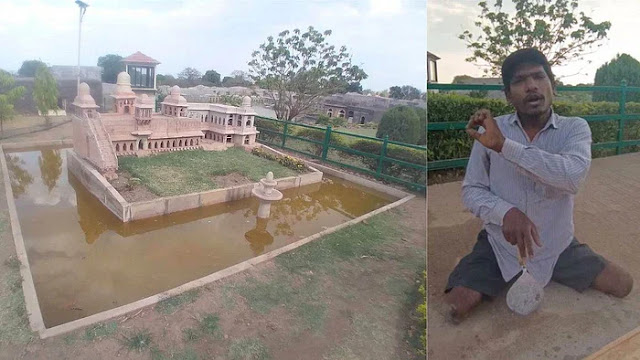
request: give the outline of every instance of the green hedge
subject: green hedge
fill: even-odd
[[[482,108],[488,109],[495,115],[501,115],[515,112],[514,108],[504,100],[496,99],[480,99],[462,95],[433,93],[428,96],[427,102],[429,122],[466,122],[475,111]],[[464,130],[445,130],[443,131],[429,131],[427,135],[427,160],[431,161],[462,158],[468,158],[473,142]],[[561,115],[567,116],[602,115],[614,115],[619,113],[619,104],[612,102],[601,102],[579,103],[555,102],[554,111]],[[593,143],[616,141],[618,132],[618,123],[616,119],[611,121],[591,122],[590,126],[592,131]],[[640,139],[640,121],[633,120],[626,123],[624,136],[624,140]],[[626,114],[639,114],[638,118],[640,119],[640,103],[634,103],[628,102],[626,106]],[[596,157],[610,154],[611,150],[594,150],[592,156]],[[630,147],[627,151],[634,151],[636,147]]]
[[[371,171],[377,171],[379,159],[352,153],[348,151],[332,148],[328,149],[328,159]],[[424,184],[426,180],[426,170],[395,163],[388,160],[382,163],[382,173],[414,183]],[[336,133],[331,133],[330,145],[351,149],[380,156],[383,141],[362,139],[352,142],[347,141],[345,137]],[[387,147],[386,157],[426,167],[427,155],[428,151],[409,148],[389,143]],[[259,139],[279,146],[282,139],[283,124],[264,119],[257,119],[256,124],[259,131],[266,130],[277,131],[278,134],[267,133],[266,131],[261,132]],[[288,134],[302,138],[323,143],[326,135],[326,130],[303,127],[291,122],[288,126]],[[318,156],[322,155],[323,146],[302,140],[286,137],[286,147]]]

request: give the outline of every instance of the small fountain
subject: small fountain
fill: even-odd
[[[272,202],[280,200],[283,198],[283,194],[275,188],[278,182],[273,179],[273,173],[268,171],[266,178],[260,179],[260,185],[252,189],[252,194],[260,200],[260,203],[257,214],[258,218],[263,218],[265,219],[269,217],[271,204]]]

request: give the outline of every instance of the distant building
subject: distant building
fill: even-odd
[[[437,62],[441,58],[427,51],[427,83],[436,82],[437,84],[438,80],[437,66]]]
[[[503,86],[502,78],[484,78],[480,77],[478,78],[464,75],[462,76],[457,76],[454,81],[454,83],[459,84],[466,84],[489,85],[498,85]],[[482,92],[483,97],[495,99],[505,99],[504,92],[499,90],[493,90],[489,91]],[[473,92],[470,90],[456,90],[455,93],[460,94],[469,95]]]
[[[127,72],[131,79],[131,88],[136,95],[146,94],[155,101],[156,91],[156,66],[161,63],[139,51],[121,60],[125,67],[125,72]]]
[[[317,115],[323,114],[331,117],[346,118],[348,123],[357,124],[363,124],[371,122],[378,123],[381,119],[384,112],[393,107],[403,105],[424,108],[426,108],[426,102],[420,99],[412,100],[404,100],[364,95],[356,93],[348,93],[344,94],[337,94],[323,98],[316,106],[313,111],[316,115],[305,116],[301,121],[312,121],[316,119]]]

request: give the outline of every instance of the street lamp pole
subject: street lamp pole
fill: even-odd
[[[86,11],[86,9],[89,5],[80,0],[76,0],[75,2],[79,7],[79,22],[78,45],[78,51],[77,74],[77,92],[79,91],[80,79],[80,58],[81,36],[81,27],[82,21],[84,14]]]

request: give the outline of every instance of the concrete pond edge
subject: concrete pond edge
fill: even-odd
[[[149,306],[154,305],[163,300],[203,286],[254,267],[259,264],[270,260],[281,254],[291,251],[310,242],[399,206],[412,199],[415,195],[381,184],[317,164],[310,162],[305,163],[315,171],[326,168],[331,175],[338,177],[395,197],[399,199],[380,208],[358,217],[332,227],[256,257],[247,260],[171,289],[159,293],[121,306],[49,328],[45,327],[37,296],[13,196],[4,150],[12,150],[27,149],[42,146],[70,146],[70,139],[61,141],[47,141],[13,144],[0,144],[0,164],[2,168],[12,231],[17,255],[20,262],[20,271],[23,281],[23,291],[27,313],[31,329],[43,339],[61,335],[97,323],[112,319]],[[275,153],[280,153],[272,149],[267,148]]]

